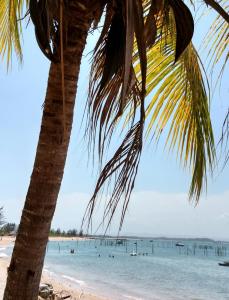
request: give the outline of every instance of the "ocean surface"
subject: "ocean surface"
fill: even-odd
[[[111,239],[91,239],[93,240],[75,241],[49,242],[47,248],[45,262],[45,270],[53,275],[61,278],[61,280],[69,281],[79,289],[83,291],[108,297],[108,299],[117,300],[133,299],[156,300],[180,299],[195,300],[229,300],[229,267],[218,266],[218,262],[229,261],[229,243],[223,242],[216,242],[204,240],[187,240],[141,239],[130,239],[122,241]],[[70,253],[72,248],[75,253]],[[180,245],[175,246],[179,241]],[[131,256],[133,253],[138,255]]]
[[[49,242],[46,255],[45,266],[47,271],[52,272],[56,275],[69,280],[79,288],[86,291],[109,297],[109,299],[136,299],[153,300],[161,299],[220,300],[229,300],[229,267],[218,266],[218,262],[229,261],[229,243],[215,242],[203,240],[179,240],[180,247],[177,240],[128,239],[123,241],[97,239],[93,240],[62,242]],[[135,256],[130,256],[134,253],[138,254]],[[74,253],[70,254],[72,248]]]

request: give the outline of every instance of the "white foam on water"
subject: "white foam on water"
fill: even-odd
[[[6,248],[0,248],[0,251],[2,251],[6,250]]]
[[[66,279],[76,283],[81,286],[85,286],[86,284],[84,281],[76,279],[76,278],[65,275],[62,275],[62,277]]]
[[[135,300],[143,300],[143,298],[136,297],[129,295],[124,295],[122,296],[128,299]]]
[[[50,276],[56,275],[55,274],[55,273],[45,268],[42,270],[49,275]]]
[[[46,265],[44,265],[43,271],[47,273],[50,273],[49,267]],[[51,271],[51,273],[52,273],[52,272]]]
[[[8,255],[4,253],[0,253],[0,258],[4,258],[9,256]]]

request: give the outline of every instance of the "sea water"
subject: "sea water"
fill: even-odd
[[[149,239],[129,239],[124,241],[122,245],[114,239],[89,239],[91,240],[54,242],[49,242],[47,248],[45,262],[46,271],[51,272],[64,280],[71,281],[72,284],[83,291],[105,296],[109,299],[127,299],[162,300],[166,299],[209,300],[224,300],[229,299],[229,267],[218,266],[218,262],[229,261],[229,244],[226,243],[202,240],[192,240],[178,241],[182,245],[177,245],[177,240]],[[71,249],[74,249],[74,253],[71,253]],[[138,254],[132,257],[131,254]]]

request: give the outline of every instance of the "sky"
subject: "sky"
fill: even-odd
[[[121,234],[150,236],[201,237],[206,237],[218,239],[229,239],[228,233],[229,217],[229,165],[223,171],[219,168],[215,171],[214,176],[208,178],[208,191],[204,192],[197,206],[188,201],[188,193],[191,176],[189,172],[181,167],[175,156],[164,149],[163,139],[157,147],[152,143],[146,143],[143,153],[134,190]],[[49,63],[39,50],[34,37],[33,28],[31,23],[24,32],[23,52],[24,56],[23,64],[19,66],[14,57],[12,70],[7,73],[4,64],[0,63],[0,100],[1,104],[0,117],[0,139],[1,143],[0,168],[0,207],[3,205],[6,221],[19,223],[21,213],[33,166],[42,113],[42,106],[44,99],[48,75]],[[97,177],[97,171],[88,160],[86,152],[87,144],[82,138],[84,128],[80,126],[82,119],[84,106],[87,98],[90,58],[89,53],[93,46],[96,36],[90,35],[83,59],[80,76],[72,136],[63,181],[53,222],[51,227],[64,229],[73,228],[80,228],[85,208],[95,185]],[[228,105],[228,85],[225,79],[229,74],[227,69],[220,92],[216,91],[211,103],[211,113],[213,126],[217,142],[219,137],[222,124]],[[102,198],[100,206],[93,218],[93,233],[102,219],[104,199]],[[117,234],[119,222],[119,210],[109,231],[110,234]],[[201,40],[204,30],[194,38],[197,42]],[[114,140],[120,143],[121,139],[117,136]],[[104,226],[97,232],[104,233]]]

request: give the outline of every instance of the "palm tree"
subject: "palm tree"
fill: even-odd
[[[0,207],[0,228],[4,223],[4,218],[3,211],[3,207]]]
[[[43,53],[51,62],[41,128],[33,171],[9,268],[4,299],[30,300],[37,299],[38,290],[49,232],[63,175],[71,131],[78,76],[82,54],[90,28],[96,28],[104,11],[105,18],[100,37],[94,50],[88,101],[89,141],[93,145],[97,137],[100,161],[102,162],[104,150],[122,116],[129,122],[130,127],[122,143],[103,169],[88,207],[89,219],[92,215],[97,195],[103,185],[115,173],[114,189],[104,215],[112,217],[119,201],[124,193],[122,223],[134,183],[142,150],[145,119],[154,109],[149,128],[154,124],[166,100],[157,129],[160,135],[169,117],[173,116],[170,133],[172,146],[178,143],[180,151],[185,163],[189,161],[194,168],[190,193],[198,199],[206,171],[207,162],[212,166],[214,158],[214,143],[209,115],[207,96],[205,86],[196,52],[190,43],[193,33],[194,25],[191,13],[182,0],[157,1],[145,0],[67,0],[63,1],[45,0],[12,0],[0,0],[0,54],[7,56],[8,66],[13,47],[21,60],[20,34],[21,30],[20,23],[24,4],[29,5],[29,14],[34,24],[37,42]],[[221,6],[213,0],[208,0],[208,4],[213,7],[228,21],[228,16]],[[150,105],[145,110],[145,98],[157,85],[158,87]],[[164,77],[170,88],[162,90]],[[181,86],[186,79],[189,84]]]
[[[38,290],[51,221],[53,216],[62,179],[72,124],[73,113],[80,63],[88,32],[91,25],[93,13],[92,6],[88,9],[89,1],[68,1],[67,5],[60,7],[56,1],[49,1],[50,7],[47,7],[45,1],[30,1],[30,15],[36,26],[36,36],[40,46],[46,55],[53,61],[50,67],[49,76],[42,121],[36,157],[29,187],[20,223],[13,253],[10,265],[8,269],[8,276],[4,299],[32,300],[37,298],[38,294]],[[22,1],[2,1],[1,0],[0,9],[2,9],[3,2],[5,2],[8,11],[13,9],[10,5],[15,4],[15,9],[17,12],[19,3],[22,5]],[[64,40],[66,32],[68,41],[63,43],[64,52],[57,45],[59,37],[59,33],[61,26]],[[54,43],[52,49],[47,42],[47,29]],[[8,33],[5,38],[12,39],[15,43],[18,43],[17,36],[9,36]],[[48,26],[47,22],[48,18],[47,11],[49,11],[49,17],[52,17],[52,27]],[[1,29],[4,22],[7,22],[8,14],[0,23]],[[9,53],[11,50],[10,45],[11,41],[7,44]],[[9,30],[15,30],[14,24],[12,24]]]

